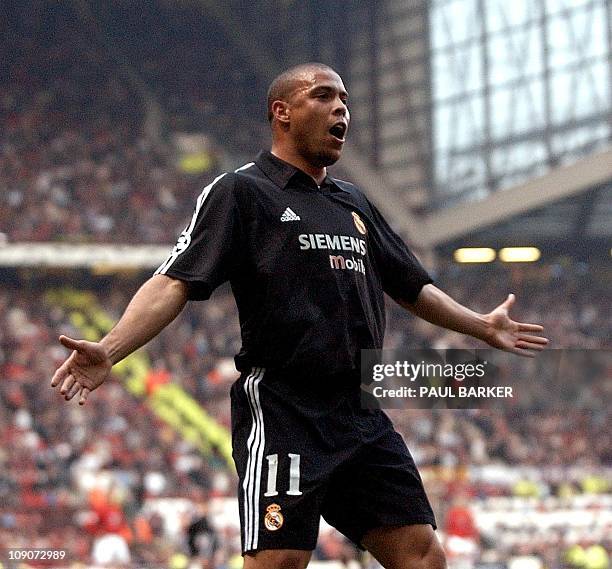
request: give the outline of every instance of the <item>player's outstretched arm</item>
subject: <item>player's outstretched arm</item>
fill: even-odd
[[[516,322],[509,317],[509,311],[515,301],[515,296],[511,293],[505,301],[488,314],[480,314],[473,311],[460,304],[432,284],[424,286],[414,304],[398,301],[402,306],[414,314],[432,323],[461,333],[470,335],[484,341],[493,347],[514,353],[522,356],[533,357],[548,344],[548,339],[540,335],[544,331],[541,325]]]
[[[112,366],[145,344],[159,333],[181,312],[187,301],[187,286],[185,282],[162,275],[157,275],[147,280],[131,300],[123,315],[112,330],[99,342],[91,342],[60,336],[60,343],[73,351],[63,364],[56,370],[51,383],[52,387],[60,386],[60,393],[69,401],[79,392],[79,404],[83,405],[86,401],[89,393],[101,385],[109,377]]]

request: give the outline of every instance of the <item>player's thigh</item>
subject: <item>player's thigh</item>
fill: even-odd
[[[312,551],[294,550],[263,550],[254,553],[250,553],[244,556],[244,569],[303,569],[307,567],[311,556]]]
[[[386,569],[444,569],[446,565],[444,551],[431,525],[424,524],[394,527],[386,526],[369,530],[362,539],[362,544],[379,562]]]
[[[363,546],[362,540],[364,535],[371,530],[385,526],[395,527],[417,525],[425,525],[436,526],[435,518],[416,466],[402,438],[394,429],[385,415],[372,416],[372,431],[380,434],[361,449],[360,453],[336,471],[332,477],[322,512],[326,520],[354,542]]]

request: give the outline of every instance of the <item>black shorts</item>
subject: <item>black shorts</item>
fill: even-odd
[[[359,546],[365,533],[372,528],[395,525],[430,524],[435,528],[435,519],[415,464],[401,436],[395,431],[389,418],[380,410],[361,409],[358,384],[348,387],[331,381],[293,381],[267,373],[261,368],[254,368],[250,374],[243,373],[231,389],[233,453],[239,477],[238,493],[243,552],[271,549],[313,550],[316,546],[320,516]]]

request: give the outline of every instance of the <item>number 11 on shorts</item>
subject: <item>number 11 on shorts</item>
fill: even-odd
[[[303,495],[299,488],[300,480],[300,454],[287,453],[290,460],[289,479],[289,489],[285,494],[296,496]],[[268,464],[267,490],[263,496],[268,497],[279,495],[276,488],[278,468],[278,453],[265,456]]]

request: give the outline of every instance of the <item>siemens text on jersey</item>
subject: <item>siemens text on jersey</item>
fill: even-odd
[[[345,235],[315,234],[301,234],[298,238],[301,250],[317,249],[349,251],[365,256],[367,251],[367,246],[365,240]],[[344,270],[353,270],[365,275],[365,265],[362,259],[352,257],[347,259],[341,255],[329,255],[331,269]]]
[[[322,249],[339,250],[355,252],[365,256],[367,251],[365,240],[345,235],[315,234],[301,234],[298,238],[301,250],[316,249]]]

